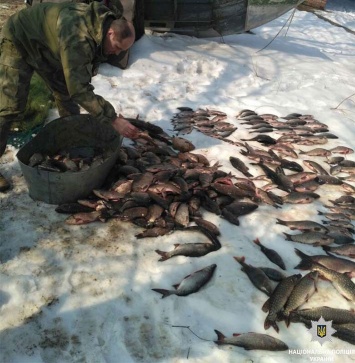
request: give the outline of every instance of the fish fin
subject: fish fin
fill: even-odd
[[[267,317],[264,322],[264,329],[267,330],[270,328],[271,324],[271,321],[267,318],[269,317]]]
[[[332,253],[328,250],[325,250],[325,251],[328,256],[334,257]],[[323,247],[327,247],[329,246],[325,246]]]
[[[155,250],[155,252],[159,254],[161,256],[163,256],[157,261],[164,261],[170,258],[167,256],[167,252],[162,251],[158,250]]]
[[[342,295],[347,301],[351,301],[351,299],[350,299],[346,296],[342,294]]]
[[[216,330],[214,330],[217,335],[217,339],[219,340],[215,341],[217,344],[221,344],[221,342],[223,342],[225,338],[225,336],[220,331]]]
[[[322,246],[322,248],[325,252],[330,251],[331,248],[328,246]]]
[[[280,219],[276,218],[277,221],[276,224],[285,225],[285,222]]]
[[[180,284],[176,284],[172,285],[175,289],[178,289],[179,285]]]
[[[175,249],[181,245],[178,243],[176,244],[174,244]]]
[[[263,312],[268,312],[270,308],[270,299],[267,299],[265,303],[263,304],[262,309]]]
[[[272,323],[271,321],[271,326],[274,328],[277,333],[279,333],[279,328],[276,322],[274,320]]]
[[[152,289],[152,290],[161,294],[162,294],[162,298],[164,298],[168,296],[173,294],[173,292],[169,290],[163,289]]]
[[[282,233],[286,236],[286,240],[288,241],[292,241],[291,236],[291,235],[284,232]]]

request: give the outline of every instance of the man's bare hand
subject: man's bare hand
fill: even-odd
[[[119,115],[112,123],[113,128],[121,135],[128,138],[133,139],[137,138],[139,134],[139,129],[137,128],[128,121],[121,115]]]

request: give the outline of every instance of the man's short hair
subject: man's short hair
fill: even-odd
[[[121,19],[116,19],[111,23],[111,27],[116,35],[122,40],[123,40],[130,37],[135,37],[134,31],[132,31],[132,29],[134,30],[133,26],[130,26],[131,22],[130,24],[125,18],[119,18]]]

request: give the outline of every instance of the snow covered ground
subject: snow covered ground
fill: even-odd
[[[325,9],[327,12],[325,15],[324,12],[320,12],[320,14],[324,15],[329,19],[354,31],[355,31],[355,13],[354,15],[355,1],[353,0],[344,0],[340,1],[334,0],[328,0]]]
[[[321,186],[321,200],[310,204],[296,206],[286,205],[280,210],[262,204],[255,213],[242,217],[238,227],[215,215],[205,212],[204,217],[220,227],[222,249],[199,258],[176,257],[161,263],[154,249],[171,250],[174,243],[196,242],[202,238],[185,232],[176,232],[168,236],[136,240],[135,236],[142,229],[116,220],[81,226],[70,226],[64,223],[66,216],[56,213],[53,206],[31,200],[15,156],[17,151],[12,146],[1,161],[1,170],[13,183],[12,191],[0,195],[0,363],[53,363],[204,362],[309,362],[312,357],[332,359],[336,362],[353,362],[355,355],[329,354],[332,349],[352,349],[352,345],[336,338],[322,345],[312,340],[312,336],[302,324],[291,324],[288,328],[281,321],[279,335],[272,329],[264,330],[265,313],[260,309],[267,297],[253,286],[232,256],[245,256],[248,263],[257,266],[275,267],[252,241],[257,237],[267,246],[279,252],[286,264],[288,274],[299,273],[294,267],[300,262],[294,251],[294,246],[309,254],[323,254],[322,249],[285,241],[282,232],[288,232],[288,228],[276,224],[276,219],[308,219],[321,222],[317,212],[326,201],[342,194],[336,186]],[[160,126],[172,135],[170,120],[178,107],[211,108],[226,112],[231,123],[239,128],[230,138],[234,140],[250,136],[234,115],[246,107],[260,113],[272,113],[283,116],[293,112],[313,115],[340,138],[329,142],[329,148],[340,145],[355,148],[355,39],[353,34],[320,19],[311,13],[296,11],[290,26],[286,25],[276,39],[271,41],[290,17],[290,13],[249,33],[216,39],[198,39],[185,36],[147,34],[133,46],[130,68],[124,71],[103,64],[93,82],[97,93],[106,97],[126,117],[137,116]],[[319,351],[313,355],[280,352],[246,351],[239,347],[215,345],[215,328],[227,336],[250,331],[269,334],[282,340],[292,349],[313,349]],[[213,263],[218,266],[211,281],[197,293],[184,297],[172,296],[162,299],[152,288],[169,288],[189,274]],[[223,170],[236,172],[229,162],[230,155],[239,156],[239,148],[194,131],[186,137],[196,145],[196,152],[203,154],[211,161],[220,161]],[[318,291],[303,307],[329,306],[350,309],[354,304],[347,301],[326,281],[319,281]],[[348,0],[339,6],[332,0],[327,8],[342,24],[354,28],[355,2]],[[251,172],[257,175],[261,170],[251,165]],[[52,118],[59,116],[53,111]]]

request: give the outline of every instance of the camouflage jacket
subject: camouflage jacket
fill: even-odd
[[[3,29],[3,37],[11,40],[30,66],[43,72],[55,75],[60,73],[64,74],[67,89],[72,99],[101,122],[110,122],[117,116],[113,106],[102,97],[93,92],[94,88],[91,84],[92,72],[97,63],[107,60],[102,51],[102,45],[105,21],[116,18],[115,14],[106,7],[98,2],[92,2],[91,4],[67,3],[45,3],[22,10],[10,17]]]

